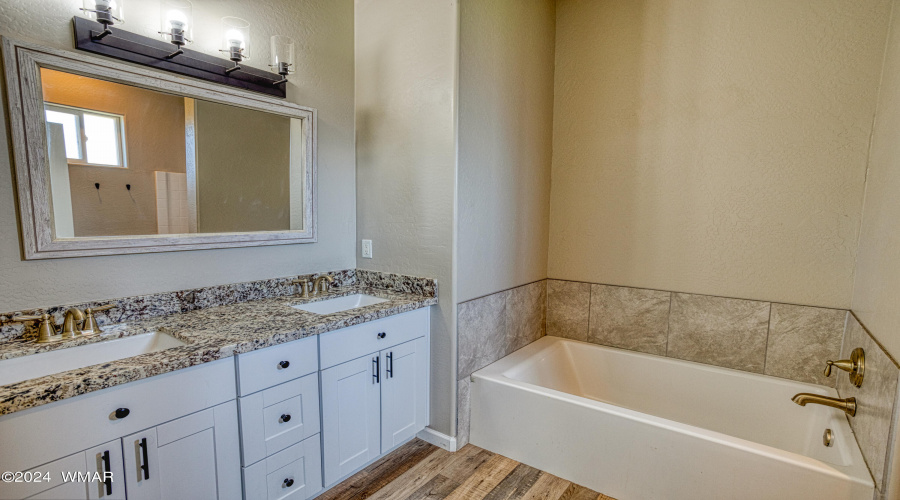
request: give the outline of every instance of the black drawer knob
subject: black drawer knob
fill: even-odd
[[[380,339],[384,339],[386,337],[386,333],[385,332],[381,332],[377,334],[377,337]]]
[[[117,409],[116,409],[114,414],[117,419],[122,419],[126,417],[130,414],[130,410],[127,408],[119,408]]]
[[[291,415],[289,414],[285,414],[281,415],[281,421],[284,422],[289,422],[291,419]]]
[[[279,366],[283,369],[285,369],[289,367],[290,366],[290,362],[286,360],[284,361],[279,362]]]
[[[286,478],[283,483],[285,487],[289,487],[293,486],[294,482],[295,481],[291,478]]]

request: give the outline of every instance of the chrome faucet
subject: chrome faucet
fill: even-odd
[[[322,275],[315,279],[313,284],[313,288],[312,295],[318,295],[328,293],[329,289],[328,284],[335,282],[333,276],[329,275]]]
[[[856,399],[853,397],[842,399],[835,398],[808,393],[799,393],[792,398],[793,402],[801,406],[805,406],[809,403],[822,405],[839,409],[851,416],[855,416],[857,408]]]

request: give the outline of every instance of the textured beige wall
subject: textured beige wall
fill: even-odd
[[[891,36],[888,44],[873,136],[866,190],[852,307],[862,321],[895,358],[900,359],[900,223],[900,124],[900,18],[900,13],[894,11]]]
[[[849,307],[865,175],[865,166],[890,7],[890,0],[755,0],[748,3],[714,0],[558,0],[557,23],[549,277],[556,278],[830,307]]]
[[[356,112],[357,134],[357,237],[373,240],[373,259],[358,258],[358,268],[437,278],[439,286],[439,306],[432,309],[430,427],[452,436],[454,419],[456,352],[456,306],[453,273],[454,206],[456,178],[456,98],[458,39],[458,3],[454,0],[443,2],[412,0],[356,0]]]
[[[458,298],[461,302],[546,278],[549,232],[550,170],[551,165],[555,12],[554,0],[460,0],[459,158],[458,215]]]
[[[900,265],[900,155],[900,63],[900,1],[895,1],[885,59],[868,167],[868,172],[852,304],[852,309],[861,321],[895,359],[900,359]],[[893,465],[886,498],[900,498],[900,433],[895,433]]]
[[[318,216],[319,242],[314,244],[40,261],[21,260],[10,154],[0,155],[0,253],[0,309],[7,310],[205,286],[355,266],[355,179],[353,97],[353,0],[263,0],[253,3],[234,0],[215,1],[194,3],[194,49],[216,55],[220,38],[220,18],[227,15],[240,16],[252,22],[251,49],[254,55],[249,65],[263,68],[268,58],[268,37],[273,34],[291,35],[298,42],[297,71],[288,85],[289,100],[318,108]],[[71,20],[81,3],[69,0],[3,0],[0,10],[0,34],[45,45],[72,50]],[[126,7],[127,19],[124,28],[148,36],[158,36],[159,2],[130,2]],[[9,149],[5,106],[0,119],[0,152]]]

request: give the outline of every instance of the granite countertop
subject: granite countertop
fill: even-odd
[[[355,285],[333,289],[328,295],[303,299],[296,296],[284,296],[203,309],[103,327],[103,335],[52,344],[37,344],[21,340],[0,342],[0,360],[8,359],[151,332],[166,333],[183,341],[187,345],[0,386],[0,416],[11,413],[192,366],[315,335],[437,304],[437,297]],[[332,314],[320,315],[289,307],[296,304],[313,302],[356,293],[363,293],[386,299],[388,301]]]

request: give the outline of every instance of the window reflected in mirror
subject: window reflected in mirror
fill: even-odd
[[[304,230],[305,155],[301,120],[268,112],[175,95],[41,67],[41,87],[43,92],[54,237],[59,238],[87,238],[94,237]]]

